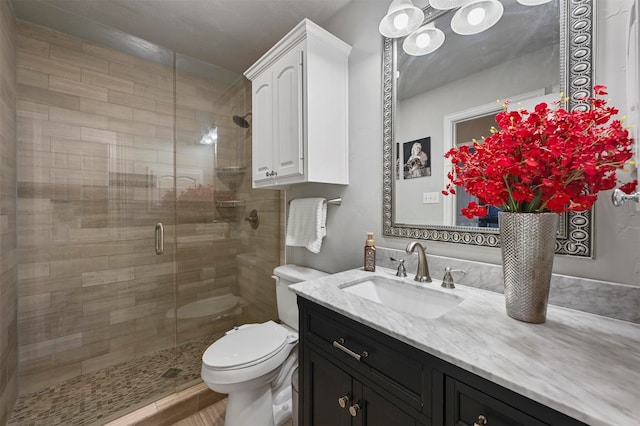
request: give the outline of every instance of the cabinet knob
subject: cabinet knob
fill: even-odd
[[[350,400],[348,395],[345,395],[345,396],[338,398],[338,403],[341,408],[344,408],[349,404]]]
[[[474,421],[474,426],[481,426],[488,425],[488,421],[487,418],[483,415],[479,415],[478,419],[475,423]]]
[[[360,407],[357,403],[349,407],[349,412],[352,417],[356,417],[359,413],[360,409]]]

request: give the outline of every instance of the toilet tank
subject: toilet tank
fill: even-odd
[[[318,270],[291,264],[286,264],[275,268],[273,272],[273,277],[276,282],[276,291],[278,314],[281,321],[293,329],[298,330],[298,308],[295,293],[289,290],[289,285],[322,277],[329,274]]]

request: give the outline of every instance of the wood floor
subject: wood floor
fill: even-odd
[[[176,423],[172,426],[224,426],[224,419],[227,402],[227,398],[226,398],[216,403],[211,405],[195,414]],[[292,420],[288,420],[283,426],[293,426]]]
[[[174,424],[173,426],[224,426],[224,419],[227,402],[226,398],[214,404],[213,404],[202,410]]]

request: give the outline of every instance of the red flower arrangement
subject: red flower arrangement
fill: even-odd
[[[462,212],[468,218],[487,215],[487,205],[498,207],[507,212],[548,212],[583,211],[591,208],[600,191],[612,189],[616,186],[616,170],[621,169],[632,156],[632,140],[620,120],[612,118],[619,112],[598,96],[607,94],[605,86],[594,86],[596,96],[583,99],[590,107],[587,111],[577,110],[570,112],[560,106],[561,100],[554,102],[551,108],[545,102],[537,104],[532,112],[526,110],[510,111],[504,110],[495,116],[499,129],[491,128],[491,135],[480,142],[473,140],[473,146],[462,146],[449,150],[445,155],[453,163],[453,171],[448,174],[450,182],[442,194],[455,194],[455,186],[463,186],[467,192],[483,201],[485,206],[472,201]],[[638,181],[633,181],[623,187],[624,192],[633,192]]]

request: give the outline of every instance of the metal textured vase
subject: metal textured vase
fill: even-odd
[[[521,321],[532,323],[541,323],[545,322],[554,255],[558,220],[558,213],[515,213],[499,212],[499,218],[500,236],[501,240],[505,297],[507,314],[511,317]]]

